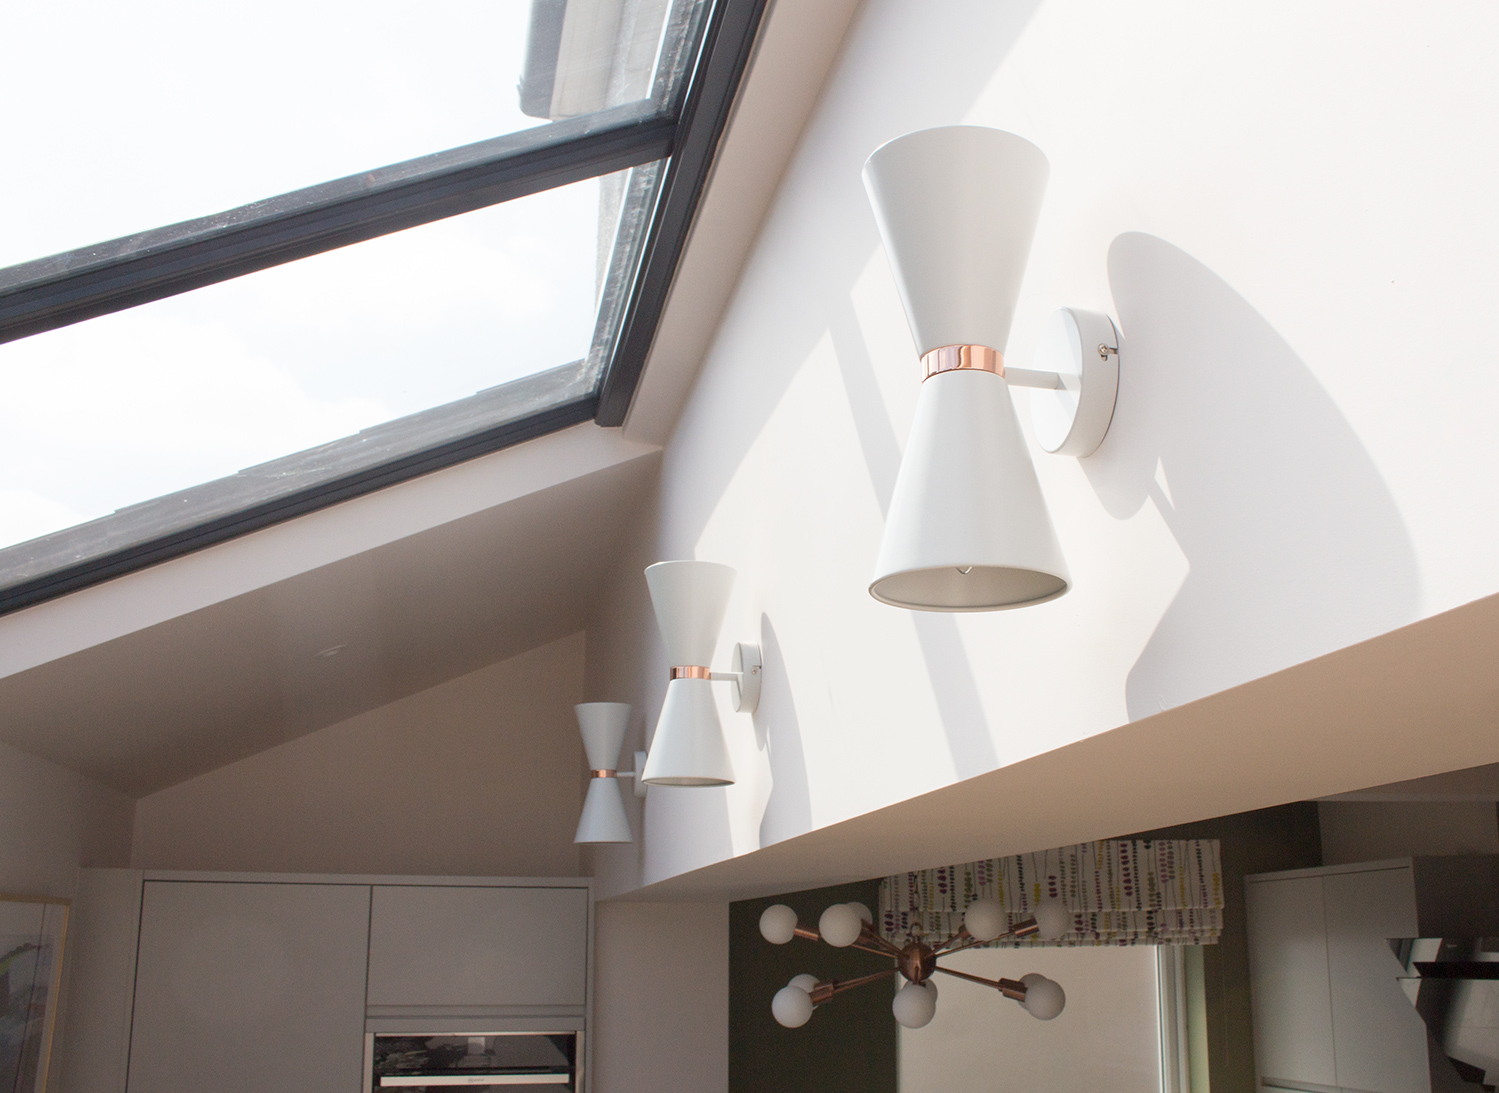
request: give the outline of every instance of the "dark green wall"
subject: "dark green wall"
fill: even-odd
[[[1280,870],[1321,866],[1321,848],[1317,809],[1315,802],[1302,802],[1120,837],[1140,839],[1220,839],[1225,897],[1224,927],[1219,944],[1202,947],[1203,981],[1208,1027],[1208,1065],[1211,1093],[1255,1093],[1244,882],[1247,875]]]
[[[819,1007],[807,1024],[798,1029],[785,1029],[775,1022],[770,1009],[772,996],[796,974],[812,973],[822,980],[851,978],[891,967],[889,959],[851,949],[837,950],[821,942],[797,938],[785,945],[775,946],[761,938],[757,924],[764,907],[785,902],[797,911],[802,925],[815,930],[819,916],[829,904],[858,900],[878,914],[879,880],[863,882],[730,904],[729,1093],[827,1093],[831,1090],[856,1090],[860,1093],[897,1093],[896,1028],[890,1006],[894,986],[881,981],[848,991]]]

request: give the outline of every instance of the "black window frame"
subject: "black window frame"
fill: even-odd
[[[218,482],[159,498],[6,551],[35,546],[19,570],[0,564],[0,615],[588,420],[608,428],[624,424],[767,5],[767,0],[711,0],[695,56],[678,91],[664,104],[649,101],[561,121],[318,185],[238,208],[0,270],[0,344],[401,230],[600,175],[662,160],[662,179],[614,342],[601,377],[591,391],[577,382],[575,366],[567,365],[466,400],[474,431],[433,440],[426,424],[442,407],[312,450],[332,452],[315,481],[302,488],[284,488],[309,453],[298,453]]]

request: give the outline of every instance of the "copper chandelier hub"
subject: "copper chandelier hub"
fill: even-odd
[[[937,969],[937,953],[932,947],[917,939],[908,942],[901,950],[896,959],[898,970],[905,979],[917,983],[924,983]]]

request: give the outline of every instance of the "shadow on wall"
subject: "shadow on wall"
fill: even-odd
[[[956,772],[960,778],[992,769],[999,763],[980,693],[956,620],[949,613],[911,612],[912,618]],[[879,389],[874,364],[857,314],[847,297],[830,314],[829,330],[864,458],[882,515],[886,517],[901,461],[901,448]]]
[[[1394,499],[1347,420],[1301,359],[1254,308],[1208,268],[1175,246],[1146,234],[1128,233],[1115,238],[1108,255],[1109,280],[1128,350],[1114,426],[1097,457],[1082,462],[1093,488],[1110,514],[1124,520],[1152,499],[1189,563],[1189,575],[1127,678],[1127,709],[1134,720],[1401,626],[1417,617],[1419,588],[1415,554]]]
[[[754,717],[757,743],[766,754],[770,772],[771,786],[759,827],[759,845],[763,847],[812,829],[809,782],[800,726],[788,674],[787,662],[775,630],[768,617],[761,615],[761,643],[764,668],[760,704]]]

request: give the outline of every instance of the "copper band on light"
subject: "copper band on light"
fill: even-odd
[[[1003,355],[995,349],[981,345],[950,345],[936,348],[922,356],[923,381],[943,372],[958,370],[978,370],[987,371],[1003,377],[1005,373]]]
[[[670,668],[670,674],[669,678],[673,680],[681,678],[710,680],[711,674],[710,668],[703,666],[688,666],[674,666]]]
[[[590,778],[617,778],[617,770],[602,769],[590,770]]]

